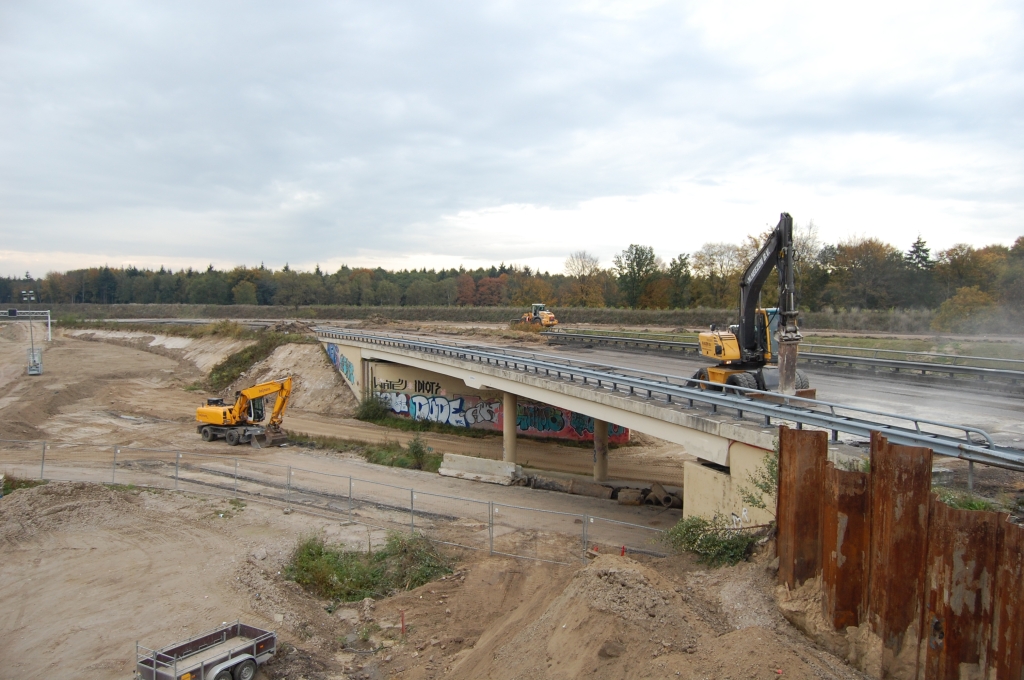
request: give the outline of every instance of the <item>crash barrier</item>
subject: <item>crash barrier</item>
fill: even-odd
[[[116,446],[53,445],[47,442],[0,440],[0,470],[11,476],[52,481],[79,481],[198,493],[220,497],[257,500],[375,529],[403,531],[421,535],[440,543],[512,557],[564,564],[586,559],[588,552],[664,556],[663,530],[604,518],[447,495],[369,480],[238,457]]]
[[[1022,678],[1024,659],[1024,527],[1009,522],[1005,513],[956,509],[941,502],[931,492],[932,452],[929,448],[893,445],[877,432],[871,438],[870,472],[842,471],[827,460],[827,434],[780,428],[778,527],[779,582],[791,591],[801,587],[820,588],[821,612],[831,631],[806,631],[823,640],[837,631],[841,640],[832,647],[871,677],[940,679],[979,678]],[[811,618],[807,611],[790,620],[803,628]]]

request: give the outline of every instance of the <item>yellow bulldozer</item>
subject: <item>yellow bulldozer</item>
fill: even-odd
[[[292,377],[282,379],[261,383],[235,393],[235,404],[227,405],[222,398],[211,398],[196,410],[197,431],[205,442],[223,438],[231,446],[248,443],[256,449],[279,445],[287,441],[280,425],[292,391]],[[265,399],[272,396],[276,397],[266,425],[262,424],[267,415]]]
[[[552,312],[546,309],[545,303],[535,303],[531,305],[531,311],[525,313],[519,318],[511,320],[510,324],[512,327],[526,325],[545,327],[550,327],[558,325],[558,320]]]

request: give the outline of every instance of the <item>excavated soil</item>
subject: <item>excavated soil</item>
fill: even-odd
[[[261,678],[549,678],[723,678],[780,677],[851,678],[859,676],[802,636],[779,615],[771,599],[774,576],[759,563],[706,572],[680,556],[666,559],[601,556],[585,567],[520,560],[453,548],[454,575],[382,601],[334,607],[307,594],[280,573],[299,537],[314,531],[354,549],[383,543],[385,532],[262,503],[241,504],[203,496],[80,483],[52,482],[0,498],[0,597],[6,617],[0,618],[0,666],[7,676],[43,677],[90,673],[95,677],[130,678],[136,641],[158,647],[237,617],[278,630],[283,642],[278,658],[261,671]],[[55,451],[74,451],[84,445],[107,451],[117,444],[225,454],[226,443],[201,443],[193,427],[194,409],[209,394],[189,389],[209,363],[231,350],[230,343],[206,339],[178,347],[155,336],[116,338],[56,336],[44,349],[44,376],[29,379],[24,374],[25,327],[0,328],[0,439],[47,439]],[[242,383],[289,374],[296,376],[295,400],[286,421],[375,435],[374,427],[343,418],[353,403],[317,345],[288,345],[251,369]],[[538,494],[526,502],[571,512],[600,501],[519,489],[495,489],[496,499],[516,493]],[[396,483],[458,495],[458,481],[404,471],[391,471]],[[579,554],[579,538],[546,533],[551,553]],[[612,452],[641,466],[652,463],[636,454],[657,450],[657,441]],[[589,458],[589,451],[530,443],[555,462],[565,451]],[[484,442],[440,435],[431,440],[435,448]],[[301,467],[331,468],[331,457],[303,457]],[[231,454],[263,459],[273,454],[244,449]],[[657,522],[641,513],[629,521]],[[276,454],[298,460],[292,448]],[[403,611],[408,634],[400,634]]]

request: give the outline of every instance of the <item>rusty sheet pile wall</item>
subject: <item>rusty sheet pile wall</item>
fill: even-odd
[[[824,640],[871,677],[956,680],[966,677],[1022,680],[1024,663],[1024,527],[1010,523],[1004,513],[952,509],[931,493],[932,452],[928,449],[893,445],[877,432],[871,440],[870,473],[836,469],[828,460],[827,434],[793,429],[780,428],[778,528],[779,582],[789,591],[818,588],[821,612],[830,631],[807,631]]]

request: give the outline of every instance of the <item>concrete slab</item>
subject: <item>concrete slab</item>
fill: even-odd
[[[512,463],[446,453],[439,471],[440,475],[444,476],[503,485],[511,485],[518,479],[523,478],[522,467]]]

